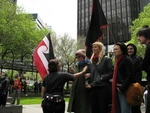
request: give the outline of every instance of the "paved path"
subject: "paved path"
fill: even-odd
[[[23,105],[23,113],[43,113],[42,110],[41,106],[38,104],[36,105]]]
[[[39,104],[35,104],[33,105],[23,105],[23,113],[43,113],[42,110],[41,105]],[[67,105],[68,105],[66,102],[66,108],[67,110]],[[65,113],[67,113],[66,111]]]
[[[38,104],[34,105],[23,105],[23,113],[43,113],[42,110],[41,106]],[[142,113],[146,113],[143,111],[145,111],[145,107],[143,103],[141,107]],[[67,108],[68,102],[67,104],[66,102],[66,110]],[[66,111],[65,113],[67,113]]]

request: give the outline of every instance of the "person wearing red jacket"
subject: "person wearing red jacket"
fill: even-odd
[[[13,100],[11,104],[15,104],[16,99],[17,97],[17,105],[21,104],[20,103],[20,97],[22,88],[22,84],[20,76],[16,75],[15,78],[13,88]]]

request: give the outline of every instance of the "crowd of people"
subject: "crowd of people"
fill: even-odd
[[[20,100],[21,94],[25,94],[23,95],[28,96],[27,91],[27,85],[28,85],[26,81],[27,80],[22,78],[24,78],[23,74],[19,73],[14,76],[14,77],[10,79],[7,75],[7,73],[2,70],[2,72],[0,74],[0,106],[4,107],[6,106],[8,94],[9,94],[10,97],[10,94],[12,98],[12,102],[10,104],[14,105],[14,104],[18,105],[20,104]],[[37,86],[35,86],[35,83],[33,84],[34,90],[35,93],[40,94],[41,92],[42,83],[40,80],[39,84],[37,81]],[[36,88],[36,92],[35,90]]]
[[[74,112],[75,113],[142,113],[140,109],[141,105],[132,106],[127,103],[126,96],[126,92],[129,87],[132,83],[138,82],[138,83],[142,84],[142,71],[145,71],[147,75],[146,77],[148,82],[147,86],[148,93],[146,96],[146,104],[149,105],[150,103],[150,44],[150,28],[147,26],[143,26],[137,33],[137,38],[141,44],[146,44],[146,50],[145,54],[143,58],[137,55],[137,49],[136,45],[132,43],[126,44],[122,42],[118,42],[114,44],[113,51],[113,55],[114,61],[109,57],[105,55],[105,51],[103,43],[99,42],[94,42],[92,45],[92,49],[93,53],[90,59],[87,58],[84,49],[79,49],[75,54],[76,64],[73,70],[71,67],[68,73],[59,72],[60,67],[59,63],[56,58],[49,61],[49,74],[44,79],[42,87],[42,96],[43,100],[42,103],[43,113],[64,113],[65,106],[64,103],[63,87],[66,81],[73,80],[72,84],[69,102],[67,111],[70,113]],[[150,113],[150,108],[146,107],[146,113]]]
[[[43,110],[43,113],[65,113],[65,106],[64,93],[63,91],[65,83],[72,80],[72,84],[71,91],[67,111],[70,113],[72,112],[77,113],[141,113],[141,105],[132,106],[127,103],[126,96],[126,92],[131,84],[137,82],[141,84],[142,76],[142,71],[145,71],[147,75],[146,74],[147,83],[146,87],[148,92],[146,96],[146,113],[150,113],[150,108],[147,106],[150,105],[150,30],[149,26],[143,26],[137,33],[137,38],[141,44],[146,44],[146,49],[145,54],[143,58],[137,55],[137,49],[136,45],[132,43],[126,44],[122,42],[118,42],[114,44],[113,53],[114,63],[111,57],[105,55],[105,48],[102,42],[94,42],[92,45],[92,50],[93,52],[91,58],[88,59],[86,56],[86,53],[84,49],[80,49],[75,53],[76,63],[74,68],[70,68],[69,72],[60,72],[60,68],[61,66],[60,62],[56,59],[51,59],[48,64],[48,69],[49,73],[44,79],[42,84],[40,81],[41,90],[40,88],[42,100],[41,106]],[[1,74],[0,83],[0,106],[6,106],[6,100],[8,91],[9,81],[6,74]],[[17,104],[20,104],[20,94],[23,82],[21,82],[21,77],[17,75],[13,82],[13,99],[12,104],[14,104],[17,97]],[[39,85],[35,80],[34,87],[34,92],[37,93]]]

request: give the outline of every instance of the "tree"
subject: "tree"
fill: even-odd
[[[132,22],[133,24],[130,28],[131,33],[131,37],[132,37],[130,41],[127,43],[132,43],[136,44],[138,51],[137,50],[138,54],[137,52],[138,55],[143,57],[145,50],[145,46],[140,44],[140,43],[137,39],[137,38],[136,34],[139,29],[144,25],[149,25],[150,27],[150,13],[149,15],[150,9],[150,3],[148,4],[144,7],[144,11],[140,13],[137,19],[136,19]]]
[[[136,33],[137,33],[139,29],[141,29],[143,25],[149,25],[150,27],[150,18],[149,20],[150,16],[150,13],[149,15],[150,9],[150,3],[148,4],[147,4],[144,8],[143,12],[140,13],[137,19],[136,19],[132,22],[133,24],[130,28],[131,33],[131,37],[132,37],[130,41],[127,43],[132,43],[136,45],[137,49],[137,54],[142,57],[144,56],[145,50],[145,45],[141,45],[139,41],[137,39]],[[145,74],[146,75],[143,71],[143,78],[145,78]]]
[[[15,64],[18,65],[17,63],[19,63],[19,65],[20,69],[16,71],[21,71],[21,72],[25,70],[26,72],[26,68],[27,66],[22,65],[22,67],[20,67],[20,65],[23,61],[26,65],[28,63],[32,63],[32,54],[34,49],[37,45],[49,31],[47,28],[39,29],[34,21],[33,15],[25,13],[24,9],[21,7],[16,7],[18,6],[11,1],[13,0],[0,0],[1,7],[0,8],[0,52],[1,56],[0,63],[1,69],[2,69],[7,67],[7,69],[11,69],[11,77],[13,77],[14,70],[14,62],[18,62]],[[5,65],[6,67],[3,66]]]
[[[23,8],[15,6],[17,5],[13,3],[12,4],[12,0],[0,0],[1,5],[0,10],[0,47],[1,51],[0,52],[3,54],[6,50],[10,49],[14,52],[15,58],[15,59],[20,60],[21,56],[25,56],[26,54],[30,54],[28,58],[27,59],[30,57],[31,60],[32,53],[34,49],[40,40],[45,36],[48,31],[45,27],[45,29],[38,29],[35,22],[33,20],[33,16],[24,12]]]
[[[77,49],[76,50],[77,46],[76,48],[76,42],[73,38],[72,40],[71,37],[67,34],[62,35],[64,36],[57,37],[55,33],[53,33],[52,38],[52,42],[54,50],[54,53],[57,59],[59,59],[61,61],[62,65],[66,65],[67,66],[67,70],[71,64],[72,66],[73,61],[74,63],[75,56],[74,56]]]

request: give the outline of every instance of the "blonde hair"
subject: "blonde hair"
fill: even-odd
[[[99,56],[97,64],[99,64],[100,63],[102,59],[105,54],[105,49],[103,43],[99,42],[95,42],[91,45],[94,46],[95,45],[99,47],[101,51],[100,52],[98,56]],[[94,54],[95,53],[93,53],[90,59],[91,63],[94,55]]]

